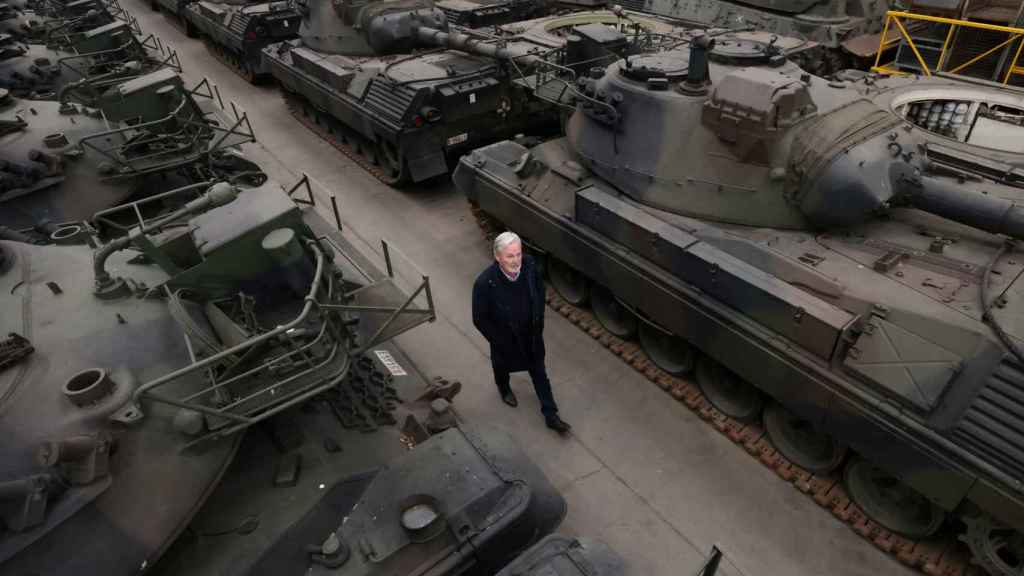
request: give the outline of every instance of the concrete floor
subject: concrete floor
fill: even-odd
[[[253,153],[275,179],[289,184],[303,171],[319,183],[320,206],[330,220],[328,194],[336,194],[347,236],[367,251],[380,252],[380,238],[388,238],[430,277],[439,321],[401,336],[400,343],[426,374],[460,379],[465,387],[455,403],[465,419],[486,421],[513,431],[569,501],[569,513],[560,531],[604,540],[626,558],[631,574],[641,576],[676,576],[695,573],[714,543],[725,550],[731,564],[719,572],[752,576],[903,575],[912,572],[874,548],[716,432],[560,316],[549,310],[546,334],[549,371],[563,417],[575,427],[573,436],[565,440],[545,429],[528,378],[512,377],[521,402],[518,409],[507,408],[497,397],[491,377],[486,344],[471,324],[470,295],[473,278],[489,262],[489,250],[463,198],[449,183],[399,190],[384,186],[294,120],[274,87],[253,87],[215,60],[198,41],[189,39],[141,0],[130,0],[124,5],[138,18],[145,33],[154,33],[178,51],[190,81],[208,78],[248,112],[264,150]]]

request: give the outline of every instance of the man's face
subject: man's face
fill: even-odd
[[[520,242],[513,242],[496,253],[496,259],[504,273],[511,276],[517,275],[520,270],[522,262],[522,251]]]

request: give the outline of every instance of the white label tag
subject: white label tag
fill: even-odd
[[[289,26],[289,22],[286,18],[284,21],[283,19],[283,26],[286,28],[290,27]]]
[[[476,98],[475,93],[470,93],[469,98],[469,103],[471,104],[475,104],[476,102]]]
[[[406,376],[407,372],[402,367],[387,350],[375,350],[374,352],[383,365],[386,367],[393,376]]]
[[[451,137],[447,139],[447,146],[453,146],[462,143],[466,142],[468,139],[468,133],[463,133],[458,135]]]

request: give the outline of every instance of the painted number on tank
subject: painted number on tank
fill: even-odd
[[[405,376],[408,374],[404,369],[393,357],[387,350],[375,350],[374,352],[380,361],[389,371],[394,376]]]
[[[448,138],[447,143],[448,146],[452,146],[466,142],[468,139],[468,133],[461,133],[461,134]]]
[[[475,93],[470,93],[469,96],[469,103],[471,104],[475,104],[476,102],[476,98]]]

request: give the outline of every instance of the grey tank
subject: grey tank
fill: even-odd
[[[46,45],[20,42],[9,36],[0,36],[0,86],[16,96],[35,99],[70,100],[85,104],[91,104],[100,91],[116,84],[162,68],[181,69],[176,53],[163,47],[154,37],[140,38],[128,23],[116,20],[61,37],[65,41]]]
[[[12,295],[1,303],[4,334],[0,371],[3,408],[0,479],[0,571],[15,574],[212,574],[395,573],[396,567],[433,566],[437,574],[490,573],[558,525],[566,503],[506,434],[462,425],[450,405],[460,385],[426,381],[389,338],[433,319],[431,300],[401,307],[409,297],[310,208],[302,209],[277,182],[255,186],[220,183],[185,187],[166,194],[180,200],[177,208],[140,221],[128,234],[107,241],[82,233],[45,245],[0,239],[0,288]],[[116,208],[132,215],[140,203]]]
[[[619,4],[629,9],[683,20],[708,26],[736,29],[752,29],[801,38],[820,43],[831,49],[830,55],[838,65],[845,61],[843,44],[881,31],[885,14],[892,6],[886,0],[829,0],[821,3],[808,0],[757,0],[745,2],[722,0],[625,0]]]
[[[304,16],[299,39],[265,48],[263,55],[273,74],[294,104],[341,134],[342,140],[352,139],[371,159],[366,163],[380,165],[377,175],[390,184],[424,180],[447,172],[449,155],[472,144],[525,132],[534,126],[550,128],[558,119],[530,97],[528,88],[515,83],[507,62],[516,57],[520,66],[529,68],[532,56],[524,50],[460,32],[449,31],[444,12],[428,1],[385,0],[370,2],[311,2],[299,4]],[[457,50],[430,50],[420,55],[392,56],[417,48],[450,47]]]
[[[267,45],[292,39],[298,36],[301,16],[289,2],[278,1],[268,2],[213,2],[205,0],[188,4],[183,11],[188,36],[200,37],[205,41],[212,52],[251,82],[257,83],[270,77],[269,69],[262,59],[262,51]]]
[[[715,408],[740,424],[762,420],[777,451],[812,474],[843,470],[846,490],[872,521],[910,538],[927,538],[945,526],[959,526],[975,560],[995,576],[1014,574],[1013,549],[1024,527],[1024,363],[1019,347],[1024,334],[1020,276],[1024,262],[1016,243],[1024,235],[1021,136],[1024,101],[1019,93],[942,78],[882,78],[851,72],[832,82],[813,76],[769,49],[760,58],[734,59],[706,35],[679,49],[621,60],[583,83],[565,137],[530,148],[506,141],[464,155],[454,176],[457,186],[486,213],[521,234],[546,255],[553,285],[573,304],[591,303],[598,320],[614,335],[638,338],[652,360],[667,372],[681,374],[696,368],[697,385]]]
[[[41,3],[33,9],[21,9],[16,11],[17,17],[6,20],[0,20],[0,30],[22,41],[50,45],[66,45],[69,38],[84,31],[117,21],[135,24],[125,11],[115,2],[106,3],[100,0],[75,0],[70,2],[47,2]]]
[[[54,232],[53,226],[90,220],[97,213],[128,200],[219,177],[240,177],[255,183],[266,177],[234,147],[253,138],[243,124],[227,135],[224,131],[238,121],[197,99],[171,69],[163,69],[140,77],[87,92],[91,106],[76,102],[77,90],[64,90],[65,101],[22,100],[5,93],[0,101],[0,156],[3,165],[0,181],[0,226],[16,229],[32,229],[44,239]],[[121,216],[96,225],[108,232],[131,225],[132,217]],[[155,210],[167,208],[159,202],[146,207]],[[213,126],[212,118],[221,124]]]

